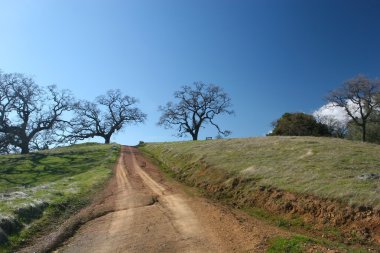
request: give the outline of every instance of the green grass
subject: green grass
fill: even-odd
[[[80,144],[47,151],[32,153],[28,155],[4,155],[0,156],[0,216],[13,219],[23,223],[24,229],[18,233],[13,233],[8,244],[0,248],[0,252],[8,250],[15,246],[22,244],[22,242],[29,239],[37,232],[43,232],[50,224],[54,224],[64,216],[68,216],[90,202],[91,195],[99,189],[112,174],[111,169],[115,162],[120,151],[119,145]],[[43,208],[44,212],[36,217],[23,217],[18,210],[29,206],[34,203],[48,203]]]
[[[204,141],[198,141],[158,143],[148,143],[140,148],[144,151],[150,153],[168,167],[180,172],[176,174],[186,175],[186,170],[191,167],[204,166],[214,168],[216,180],[221,173],[240,176],[253,179],[260,185],[274,187],[291,192],[311,194],[316,196],[338,200],[348,204],[369,205],[375,208],[380,208],[380,180],[359,180],[358,175],[369,173],[380,173],[380,146],[376,145],[331,138],[301,137],[263,137],[261,138],[231,139]],[[213,180],[209,174],[207,180]]]
[[[242,210],[252,216],[257,218],[261,220],[264,220],[276,226],[288,229],[291,228],[301,228],[304,230],[311,230],[312,228],[310,224],[305,223],[303,219],[294,215],[293,217],[285,219],[280,215],[273,214],[266,211],[262,209],[253,207],[244,207],[246,208],[242,208]]]
[[[270,253],[300,253],[305,252],[307,246],[313,242],[309,239],[305,237],[299,236],[295,236],[290,238],[278,237],[275,238],[270,241],[270,245],[267,252]]]
[[[326,239],[313,236],[312,237],[296,235],[291,237],[282,237],[280,236],[272,238],[269,241],[268,252],[272,253],[295,252],[307,252],[306,248],[313,246],[323,248],[327,248],[339,250],[341,252],[360,253],[369,252],[365,249],[360,247],[348,246],[343,243],[336,242]],[[300,218],[295,217],[290,219],[285,219],[279,215],[271,214],[261,209],[257,208],[244,208],[243,211],[244,211],[252,216],[270,223],[271,224],[283,228],[287,229],[296,228],[296,230],[302,229],[302,231],[313,231],[312,227],[306,223]],[[339,230],[335,228],[329,227],[324,229],[324,234],[336,234],[336,238],[337,237],[341,236]]]
[[[295,253],[312,252],[307,249],[313,248],[313,252],[326,252],[327,249],[334,249],[339,251],[337,252],[358,253],[364,253],[371,252],[363,248],[359,248],[347,247],[344,245],[331,242],[324,240],[320,240],[298,235],[288,237],[282,237],[280,236],[269,239],[269,246],[267,250],[268,253]]]

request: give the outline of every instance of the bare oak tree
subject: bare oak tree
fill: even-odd
[[[335,90],[331,91],[327,98],[328,102],[330,102],[334,105],[344,108],[347,113],[354,123],[360,127],[362,131],[362,141],[365,142],[366,140],[366,128],[371,116],[380,106],[380,101],[376,98],[379,96],[380,88],[380,80],[371,80],[364,76],[360,75],[356,77],[343,83],[343,85]]]
[[[231,100],[227,93],[224,92],[219,86],[211,84],[207,84],[200,82],[196,82],[191,86],[183,86],[182,89],[174,93],[174,98],[178,100],[178,103],[169,102],[164,106],[160,106],[159,109],[162,113],[158,125],[161,125],[167,128],[178,127],[178,136],[182,137],[183,135],[188,134],[192,135],[193,140],[197,140],[200,129],[204,124],[210,124],[217,128],[219,134],[226,136],[228,136],[231,132],[227,130],[222,131],[217,123],[215,123],[214,119],[217,115],[226,114],[233,114],[231,107]]]
[[[31,142],[38,143],[37,137],[47,131],[58,131],[58,128],[63,126],[65,122],[63,119],[63,113],[71,109],[72,95],[66,90],[60,91],[53,85],[46,88],[41,87],[36,84],[33,79],[20,74],[0,74],[0,132],[7,145],[19,148],[22,154],[27,154],[37,146],[31,146]]]
[[[136,98],[125,95],[122,94],[120,90],[110,90],[104,95],[98,96],[95,102],[83,101],[79,102],[75,110],[75,116],[71,122],[72,128],[72,132],[69,137],[73,140],[80,140],[88,138],[96,137],[96,136],[104,138],[106,144],[110,143],[111,136],[123,128],[126,124],[143,123],[146,118],[146,114],[142,113],[138,108],[133,106],[138,102]]]

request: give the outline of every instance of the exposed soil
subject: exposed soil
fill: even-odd
[[[198,187],[205,190],[204,192],[212,198],[218,200],[222,200],[238,208],[253,208],[258,207],[274,215],[279,215],[290,220],[296,218],[307,226],[310,234],[351,245],[363,245],[376,251],[380,250],[380,210],[367,206],[354,206],[331,199],[324,199],[316,196],[292,193],[271,187],[258,185],[254,178],[248,178],[240,175],[232,176],[227,173],[204,164],[193,164],[192,167],[183,170],[176,168],[171,169],[177,179],[189,185]],[[304,229],[300,228],[299,231],[306,232]]]
[[[178,183],[166,180],[158,169],[141,155],[137,149],[123,146],[121,155],[115,168],[115,175],[101,197],[90,207],[81,211],[78,215],[67,221],[58,231],[39,241],[33,246],[19,252],[44,252],[51,251],[59,242],[69,238],[54,252],[265,252],[268,239],[278,235],[285,236],[290,233],[254,219],[246,214],[202,198],[184,193]]]
[[[93,204],[65,222],[58,230],[46,237],[36,240],[34,245],[24,249],[19,252],[85,252],[230,252],[266,252],[268,245],[268,240],[277,236],[291,236],[290,232],[256,219],[243,212],[185,192],[182,185],[171,180],[166,180],[160,171],[150,161],[145,159],[137,149],[129,147],[122,147],[122,151],[114,170],[114,176],[102,194],[98,196]],[[320,245],[310,245],[308,252],[340,252],[335,250],[327,249]]]
[[[236,205],[241,205],[260,206],[273,213],[284,214],[288,217],[300,217],[305,222],[309,224],[313,224],[314,232],[319,231],[319,235],[330,237],[333,239],[342,239],[345,243],[352,244],[374,244],[380,245],[380,210],[375,210],[368,206],[350,206],[333,200],[323,199],[313,196],[308,196],[286,192],[278,189],[262,188],[257,191],[253,191],[249,198],[242,198],[236,201]],[[334,233],[325,233],[330,227],[340,231],[339,236],[334,237]]]

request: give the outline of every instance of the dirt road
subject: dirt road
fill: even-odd
[[[78,229],[76,233],[59,248],[56,252],[167,252],[265,252],[267,238],[277,235],[284,235],[283,231],[251,218],[244,214],[211,202],[202,198],[184,193],[179,184],[165,179],[157,168],[143,157],[137,149],[129,147],[123,147],[115,172],[115,182],[108,196],[104,201],[103,206],[111,206],[113,210],[104,215],[89,221]]]

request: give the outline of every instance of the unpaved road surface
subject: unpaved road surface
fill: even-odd
[[[285,235],[286,233],[274,227],[254,219],[242,213],[193,195],[184,193],[183,188],[178,183],[165,179],[157,168],[142,156],[137,149],[130,147],[122,147],[122,151],[115,170],[114,182],[102,206],[111,207],[111,211],[84,224],[77,230],[73,237],[69,238],[56,252],[145,252],[265,252],[267,240],[276,235]]]

